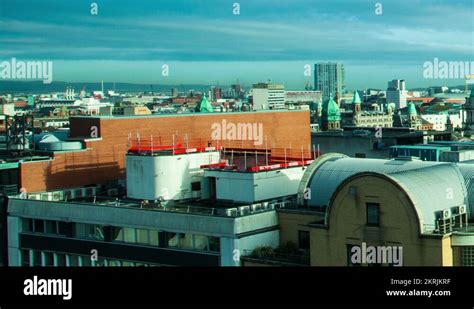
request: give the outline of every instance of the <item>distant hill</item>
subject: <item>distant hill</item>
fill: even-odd
[[[88,82],[83,83],[79,82],[63,82],[59,81],[49,84],[45,84],[41,81],[0,81],[0,93],[39,93],[62,92],[68,87],[73,87],[76,93],[79,93],[85,85],[87,92],[97,91],[101,91],[101,82],[96,82],[92,83]],[[196,85],[192,84],[174,85],[141,84],[125,83],[115,83],[115,90],[118,92],[157,92],[170,93],[172,88],[175,87],[181,92],[190,90],[203,91],[208,91],[211,85]],[[104,82],[104,89],[105,91],[114,89],[114,82]],[[224,90],[230,87],[228,86],[218,86]]]

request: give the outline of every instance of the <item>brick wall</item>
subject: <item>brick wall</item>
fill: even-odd
[[[112,180],[125,178],[125,154],[128,149],[128,137],[130,133],[134,138],[138,133],[141,138],[148,138],[153,135],[155,140],[160,136],[163,144],[171,144],[174,133],[176,141],[183,141],[186,134],[189,140],[196,144],[200,139],[205,146],[209,140],[215,144],[211,137],[213,123],[221,123],[223,118],[228,122],[239,123],[263,123],[263,135],[267,137],[268,145],[282,148],[291,146],[293,149],[308,148],[311,142],[309,112],[305,111],[271,112],[214,114],[128,117],[71,117],[71,137],[89,137],[91,126],[98,126],[101,139],[86,142],[87,150],[78,152],[58,153],[54,155],[54,159],[50,161],[33,162],[20,164],[21,185],[29,192],[41,191],[102,183]]]

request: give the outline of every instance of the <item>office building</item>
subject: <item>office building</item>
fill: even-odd
[[[386,93],[386,100],[387,104],[394,103],[397,110],[398,109],[402,109],[406,107],[407,105],[407,92],[405,82],[404,80],[393,80],[388,82],[388,85]]]
[[[285,92],[283,84],[263,83],[254,84],[252,89],[253,97],[253,110],[255,111],[269,109],[285,109]]]
[[[328,100],[332,97],[338,104],[343,94],[345,86],[345,76],[344,65],[340,63],[329,62],[325,63],[321,62],[315,64],[314,69],[314,86],[316,91],[321,91],[323,98],[323,102]]]

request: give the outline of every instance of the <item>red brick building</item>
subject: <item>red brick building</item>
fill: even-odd
[[[309,150],[311,141],[309,111],[260,111],[258,112],[232,113],[155,115],[145,116],[118,117],[80,116],[70,118],[70,139],[83,141],[85,148],[79,151],[61,152],[53,152],[51,160],[43,161],[24,162],[20,164],[20,185],[30,192],[82,186],[90,184],[99,184],[114,180],[125,178],[125,155],[128,149],[129,137],[139,137],[144,139],[152,137],[155,141],[159,140],[163,145],[188,141],[190,147],[211,143],[215,146],[250,148],[249,144],[239,141],[217,141],[212,139],[213,124],[220,123],[224,120],[228,123],[251,123],[262,124],[265,143],[251,148],[288,148]]]

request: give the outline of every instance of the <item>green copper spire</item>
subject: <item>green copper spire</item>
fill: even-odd
[[[352,102],[354,104],[361,104],[361,100],[357,90],[353,92],[355,93],[354,94]]]
[[[197,104],[195,108],[195,112],[204,112],[202,113],[210,112],[214,112],[213,106],[212,105],[207,99],[206,95],[204,94],[201,99],[199,103]]]
[[[323,116],[327,118],[327,121],[341,121],[341,115],[339,107],[332,97],[324,104],[323,109]]]
[[[409,103],[408,112],[410,116],[415,116],[417,115],[417,111],[414,103],[410,102],[412,103]]]

